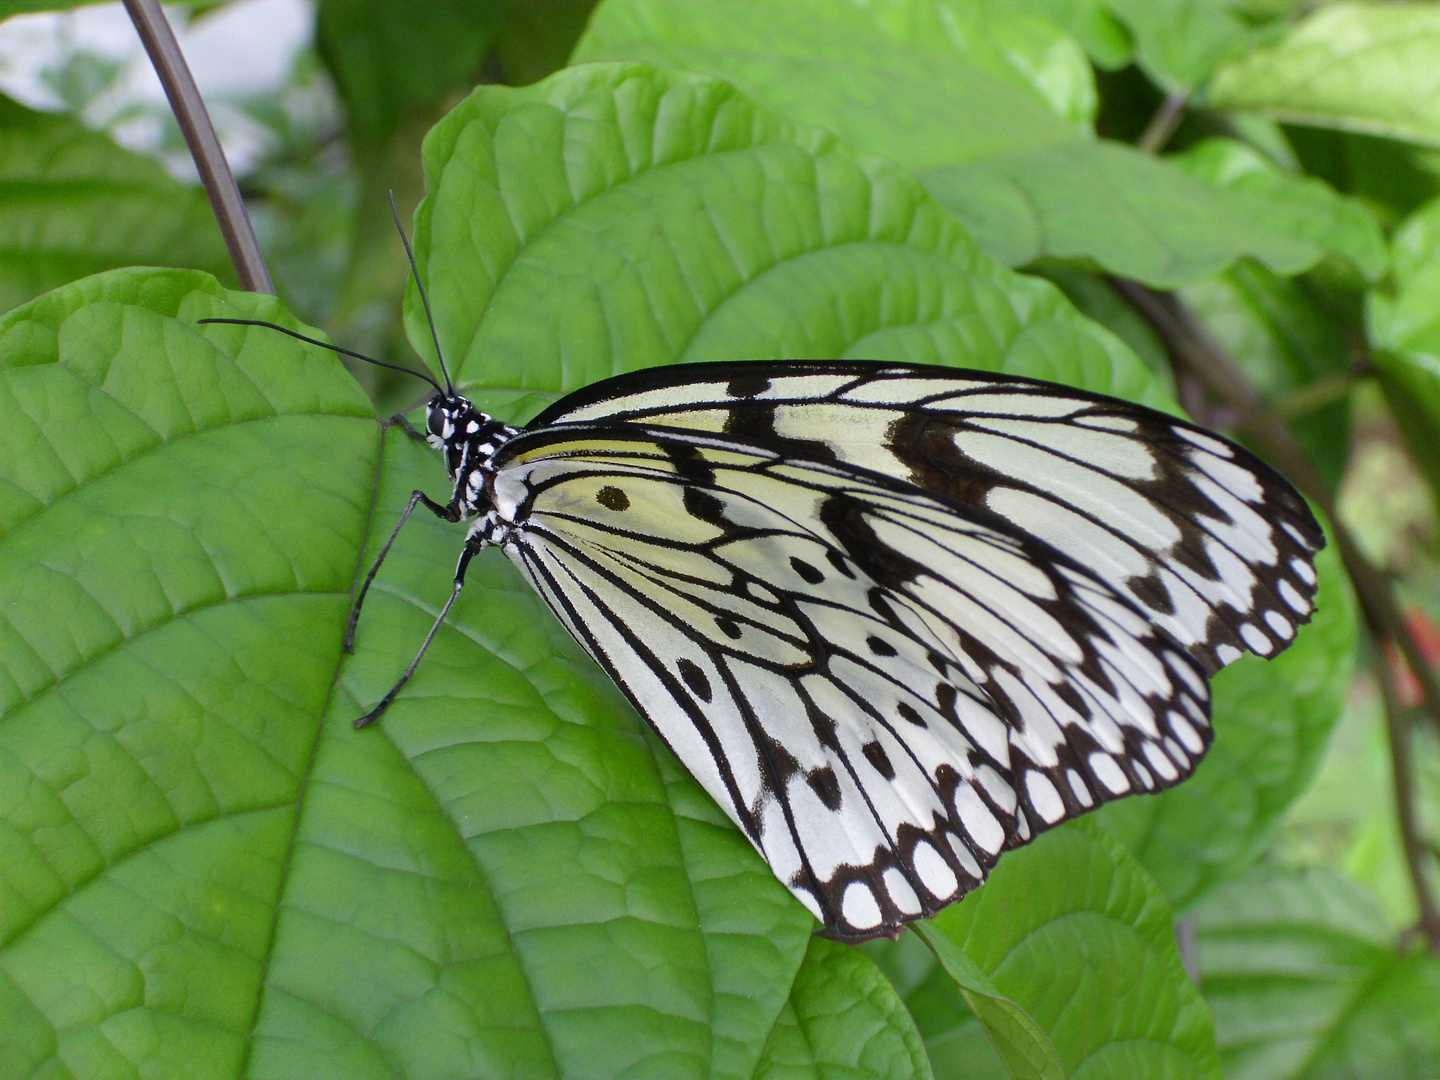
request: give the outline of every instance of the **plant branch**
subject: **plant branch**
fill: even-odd
[[[1371,376],[1374,370],[1368,365],[1357,364],[1348,370],[1337,372],[1317,380],[1272,405],[1269,410],[1273,417],[1286,424],[1343,399],[1354,390],[1358,382]]]
[[[1136,143],[1136,148],[1148,154],[1158,154],[1170,140],[1183,118],[1188,104],[1188,94],[1175,90],[1167,95],[1150,120]]]
[[[1383,651],[1371,643],[1371,665],[1380,691],[1386,718],[1397,819],[1405,860],[1417,901],[1420,916],[1414,932],[1419,934],[1432,952],[1440,952],[1440,905],[1432,892],[1426,870],[1427,856],[1433,855],[1433,846],[1424,839],[1416,810],[1417,795],[1412,754],[1412,726],[1401,704],[1392,672]]]
[[[1198,925],[1194,914],[1174,921],[1174,931],[1177,948],[1184,970],[1190,981],[1198,987],[1201,982],[1201,974],[1199,958]]]
[[[202,99],[172,31],[157,0],[124,0],[124,5],[158,75],[201,178],[243,287],[249,291],[274,295],[275,291],[242,199]]]
[[[1198,385],[1241,419],[1238,426],[1327,517],[1341,557],[1352,582],[1372,639],[1395,642],[1421,686],[1424,711],[1440,726],[1440,690],[1435,675],[1399,612],[1389,581],[1363,554],[1349,529],[1337,515],[1333,498],[1291,430],[1267,405],[1232,357],[1178,298],[1125,279],[1111,278],[1109,283],[1157,330],[1180,376]],[[1390,725],[1390,739],[1398,817],[1408,866],[1421,914],[1419,929],[1432,949],[1440,950],[1440,907],[1431,891],[1424,865],[1426,850],[1415,812],[1408,724],[1404,722],[1390,672],[1381,664],[1376,668]]]

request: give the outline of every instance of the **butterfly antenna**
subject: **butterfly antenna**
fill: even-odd
[[[437,359],[444,377],[448,391],[453,397],[454,389],[443,359],[436,326],[426,292],[420,278],[411,243],[405,232],[398,210],[393,189],[388,192],[393,217],[408,259],[425,313],[434,345]]]
[[[409,374],[429,383],[440,393],[447,393],[430,374],[398,365],[380,361],[351,350],[318,340],[273,323],[259,320],[224,318],[204,318],[196,321],[200,324],[226,324],[265,327],[277,331],[312,345],[374,365]]]

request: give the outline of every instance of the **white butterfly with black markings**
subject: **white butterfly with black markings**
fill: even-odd
[[[430,400],[425,437],[443,453],[454,491],[443,504],[416,490],[357,598],[355,613],[398,531],[419,503],[450,522],[471,521],[449,600],[401,681],[357,726],[377,718],[406,683],[460,590],[470,559],[486,546],[499,546],[833,938],[863,941],[935,912],[980,884],[1001,854],[1043,830],[1122,795],[1166,789],[1191,773],[1210,742],[1208,676],[1247,650],[1269,657],[1287,646],[1311,613],[1322,534],[1305,503],[1285,481],[1244,449],[1179,419],[1119,400],[1019,377],[938,367],[836,361],[679,365],[620,375],[568,395],[522,429],[495,421],[446,384]]]

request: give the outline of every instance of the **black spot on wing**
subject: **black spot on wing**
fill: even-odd
[[[824,580],[824,576],[821,571],[809,563],[797,557],[791,557],[790,564],[796,574],[809,584],[818,584]]]
[[[806,775],[807,782],[825,807],[832,812],[839,811],[841,804],[841,790],[834,770],[827,765],[809,771]]]
[[[712,702],[713,692],[708,677],[693,661],[682,657],[677,662],[678,669],[687,686],[703,701],[707,703]]]
[[[731,397],[742,398],[752,398],[769,390],[771,384],[770,379],[757,373],[740,375],[731,379],[727,385],[727,392]]]
[[[873,654],[877,656],[886,657],[897,655],[897,649],[890,643],[881,638],[872,635],[866,638],[867,645]]]
[[[847,494],[835,494],[825,499],[820,507],[820,519],[854,564],[880,586],[891,589],[920,577],[925,571],[921,564],[897,551],[879,539],[867,518],[868,507],[865,503]],[[879,610],[876,596],[872,592],[871,605]]]
[[[696,446],[678,439],[670,438],[656,439],[656,446],[666,454],[679,476],[693,483],[709,486],[714,484],[715,470]]]
[[[1153,611],[1172,616],[1176,612],[1171,596],[1157,576],[1151,574],[1143,576],[1133,576],[1126,580],[1125,585],[1128,591]]]
[[[873,741],[862,746],[862,752],[866,758],[885,779],[894,780],[896,774],[893,765],[879,742]]]
[[[804,439],[781,435],[775,428],[776,406],[749,401],[735,406],[728,413],[723,428],[725,434],[782,454],[822,461],[837,461],[838,456],[832,446],[822,439]]]
[[[927,726],[921,715],[908,703],[904,701],[897,702],[896,709],[897,713],[901,718],[918,727],[924,728]]]
[[[619,512],[627,510],[631,504],[627,494],[621,489],[612,485],[606,485],[597,492],[596,499],[599,504],[611,510]]]
[[[712,493],[694,485],[686,485],[683,491],[682,500],[686,511],[699,520],[714,524],[724,524],[724,503]]]

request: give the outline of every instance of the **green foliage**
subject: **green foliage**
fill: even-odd
[[[1258,112],[1287,121],[1387,136],[1440,147],[1440,94],[1435,81],[1435,57],[1440,46],[1440,8],[1425,2],[1372,4],[1347,2],[1325,5],[1272,46],[1257,49],[1220,70],[1211,87],[1210,101],[1218,107]]]
[[[46,290],[91,273],[119,266],[176,264],[207,270],[232,283],[235,279],[221,235],[203,193],[173,180],[157,162],[120,148],[103,135],[89,131],[73,118],[31,111],[0,94],[0,310],[7,310]]]
[[[896,947],[867,947],[893,976],[925,1037],[938,1078],[963,1078],[1007,1074],[977,1039],[977,1016],[986,1023],[1013,1076],[1128,1080],[1135,1077],[1217,1077],[1219,1073],[1209,1013],[1180,963],[1166,901],[1133,856],[1091,819],[1080,819],[1044,835],[1029,846],[1006,856],[983,888],[916,930],[940,961],[921,955],[907,933]],[[993,1013],[1017,1002],[1044,1034],[1037,1054],[1014,1037],[1007,1044],[995,1035],[1010,1032]],[[951,980],[964,988],[973,1013],[956,998]],[[1047,1044],[1058,1054],[1061,1073],[1044,1056]],[[971,989],[978,975],[983,995]]]
[[[0,19],[7,19],[15,15],[52,10],[67,10],[102,2],[104,0],[0,0]]]
[[[1078,141],[970,164],[936,167],[921,174],[932,194],[961,219],[992,256],[1017,267],[1045,259],[1071,260],[1160,287],[1174,287],[1206,278],[1248,256],[1281,274],[1307,271],[1330,253],[1346,260],[1369,280],[1383,273],[1385,255],[1378,229],[1359,206],[1344,200],[1323,184],[1285,174],[1242,145],[1216,139],[1172,158],[1160,159],[1112,141]]]
[[[1120,68],[1132,60],[1134,49],[1133,35],[1103,0],[1029,0],[1022,9],[1028,14],[1048,19],[1064,30],[1082,45],[1094,63],[1103,69]]]
[[[786,121],[720,81],[631,64],[580,66],[533,88],[479,90],[433,130],[424,147],[430,194],[416,218],[416,247],[442,344],[457,380],[469,386],[552,396],[617,372],[661,363],[736,358],[857,356],[981,367],[1051,378],[1158,404],[1145,371],[1116,339],[1077,315],[1049,283],[1013,274],[989,261],[909,174],[882,159],[857,156],[832,135]],[[428,338],[418,303],[409,308],[413,340]]]
[[[317,7],[316,39],[348,112],[347,133],[360,155],[374,154],[385,147],[408,113],[427,110],[447,92],[473,85],[492,43],[499,10],[493,0],[446,0],[422,4],[398,4],[388,0],[323,0]]]
[[[497,551],[485,553],[415,678],[376,728],[351,728],[403,670],[446,597],[462,530],[424,515],[407,524],[367,601],[352,657],[339,648],[353,587],[414,489],[446,490],[435,453],[389,427],[332,356],[265,330],[196,323],[216,314],[297,324],[284,303],[221,288],[233,279],[202,195],[79,123],[0,101],[0,307],[31,301],[0,319],[0,1077],[482,1077],[1309,1078],[1437,1076],[1440,966],[1398,945],[1377,899],[1330,871],[1277,869],[1275,831],[1314,778],[1353,685],[1356,609],[1334,546],[1320,558],[1320,610],[1281,658],[1240,660],[1215,679],[1216,743],[1193,779],[1160,796],[1125,799],[1006,855],[985,887],[898,940],[854,948],[812,937],[813,921]],[[1327,5],[1288,28],[1289,0],[642,0],[525,0],[320,0],[317,45],[347,114],[343,140],[295,139],[246,185],[279,248],[349,245],[347,277],[298,283],[289,309],[328,312],[343,341],[400,361],[402,261],[383,191],[414,207],[416,252],[450,370],[484,408],[518,421],[587,382],[649,365],[706,359],[852,357],[963,365],[1055,380],[1165,408],[1213,406],[1168,369],[1176,344],[1123,299],[1113,277],[1171,289],[1284,421],[1333,491],[1376,419],[1347,394],[1373,371],[1428,482],[1440,492],[1440,200],[1434,64],[1434,4]],[[1162,154],[1128,145],[1168,93],[1191,110]],[[1177,954],[1172,907],[1199,927],[1198,990]],[[433,369],[429,331],[411,285],[402,326]],[[75,5],[13,2],[0,15]]]
[[[1435,1076],[1440,1057],[1440,1025],[1436,1024],[1435,1002],[1440,999],[1440,957],[1397,953],[1381,929],[1383,920],[1370,897],[1355,885],[1322,870],[1300,872],[1258,867],[1244,878],[1215,892],[1198,910],[1203,989],[1213,1011],[1226,1076],[1246,1080],[1315,1080],[1339,1076],[1361,1080]]]
[[[1221,62],[1244,48],[1249,34],[1247,26],[1234,9],[1237,5],[1227,0],[1106,0],[1107,6],[1130,30],[1134,37],[1136,60],[1156,83],[1167,90],[1189,92],[1203,84]]]
[[[1338,486],[1348,459],[1351,410],[1342,386],[1338,399],[1306,405],[1304,395],[1309,388],[1345,379],[1353,368],[1353,343],[1359,335],[1359,312],[1343,310],[1343,301],[1313,279],[1284,278],[1256,264],[1246,262],[1182,290],[1182,295],[1270,400],[1289,408],[1303,408],[1291,426],[1332,492]]]
[[[1426,469],[1433,489],[1440,492],[1440,441],[1435,437],[1440,428],[1440,200],[1435,200],[1414,214],[1395,234],[1392,248],[1395,286],[1394,294],[1372,293],[1370,315],[1371,333],[1376,345],[1375,360],[1388,402],[1406,435],[1418,462]]]
[[[1007,1072],[1019,1080],[1058,1080],[1064,1076],[1064,1066],[1046,1034],[1021,1006],[1003,995],[977,963],[944,932],[921,920],[909,928],[932,952],[940,970],[952,981],[972,1015],[970,1027],[982,1026]],[[953,995],[941,993],[942,1000],[954,1007]]]
[[[858,148],[883,153],[916,170],[1081,138],[1081,126],[1093,116],[1094,87],[1080,50],[1044,22],[1019,20],[979,3],[932,3],[927,0],[886,0],[861,6],[822,0],[766,0],[743,4],[697,0],[610,0],[599,7],[575,52],[575,61],[636,60],[711,74],[729,81],[751,97],[799,121],[825,126]],[[999,33],[975,33],[987,20],[999,25]]]

